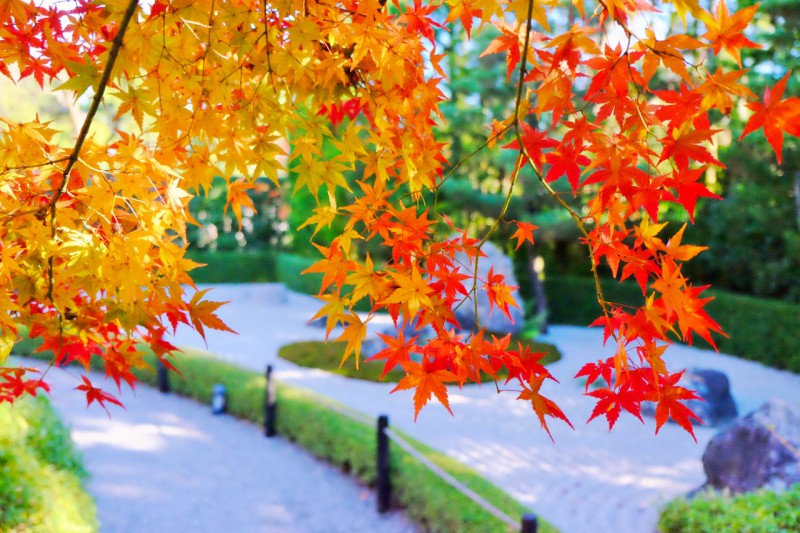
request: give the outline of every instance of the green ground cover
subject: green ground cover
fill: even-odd
[[[86,533],[98,531],[95,504],[84,488],[87,474],[70,438],[69,432],[44,397],[27,397],[12,404],[0,403],[0,531],[19,533]]]

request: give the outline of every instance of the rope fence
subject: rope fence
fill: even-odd
[[[359,423],[370,425],[376,424],[377,430],[376,476],[377,512],[384,513],[390,509],[391,495],[390,440],[449,485],[493,516],[511,528],[518,529],[522,533],[537,533],[538,523],[536,515],[529,513],[523,515],[520,523],[478,494],[423,454],[397,432],[389,428],[388,416],[382,415],[375,419],[362,413],[352,410],[325,397],[321,397],[320,401],[333,411]],[[276,421],[278,414],[278,404],[277,391],[272,365],[268,365],[265,372],[266,382],[264,402],[264,433],[267,438],[277,436]],[[161,371],[158,377],[159,391],[170,392],[167,372]]]

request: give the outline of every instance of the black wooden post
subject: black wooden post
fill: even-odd
[[[268,365],[266,368],[266,382],[264,408],[264,429],[266,437],[274,437],[276,434],[275,422],[276,414],[276,400],[274,392],[274,384],[272,381],[272,366]]]
[[[156,364],[156,373],[158,390],[162,393],[170,393],[169,373],[168,369],[161,360],[158,360]]]
[[[377,509],[379,513],[383,513],[389,510],[391,495],[389,448],[389,438],[385,431],[389,424],[387,415],[379,415],[377,422],[377,459],[376,463],[377,477],[376,481],[377,491]]]
[[[522,517],[521,533],[537,533],[538,527],[538,521],[536,515],[531,513],[525,513]]]

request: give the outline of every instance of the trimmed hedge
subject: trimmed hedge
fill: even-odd
[[[711,317],[716,320],[730,337],[714,336],[720,351],[759,362],[777,368],[800,373],[800,306],[782,302],[710,290],[706,294],[714,298],[706,308]],[[590,278],[559,276],[547,276],[545,284],[550,312],[549,318],[551,323],[586,325],[595,320],[601,313],[595,292],[594,280]],[[638,305],[644,300],[637,284],[603,279],[601,284],[606,300],[631,305]],[[706,348],[711,347],[704,341],[695,335],[695,345]]]
[[[9,532],[53,533],[70,532],[78,533],[98,531],[95,503],[81,485],[87,476],[79,456],[75,450],[68,430],[59,419],[45,397],[27,397],[10,404],[0,404],[0,531]]]
[[[278,281],[276,274],[276,254],[271,252],[256,252],[250,253],[214,251],[216,252],[187,252],[187,258],[193,261],[207,265],[189,272],[196,283],[203,284],[245,282],[273,282]]]
[[[282,253],[277,255],[276,266],[276,279],[284,284],[292,291],[313,295],[318,293],[321,285],[322,277],[322,273],[310,273],[302,276],[301,273],[314,264],[317,260],[301,256],[286,253]]]
[[[315,263],[314,259],[287,253],[266,251],[245,253],[239,252],[187,252],[187,259],[207,265],[191,271],[192,279],[199,284],[267,282],[282,282],[291,290],[307,294],[317,294],[323,276],[317,273],[301,275],[302,272]]]
[[[679,499],[672,501],[662,512],[658,526],[660,531],[666,533],[716,533],[725,532],[752,533],[795,532],[800,531],[800,484],[796,484],[788,491],[780,494],[767,491],[759,491],[735,496],[704,493],[691,500]]]

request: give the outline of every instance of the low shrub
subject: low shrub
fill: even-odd
[[[797,333],[800,329],[800,306],[782,302],[710,290],[705,294],[714,298],[706,308],[711,317],[718,322],[729,337],[713,336],[718,348],[721,352],[760,362],[773,367],[800,373],[800,337]],[[602,314],[596,297],[594,280],[590,278],[559,276],[548,276],[545,283],[550,311],[550,323],[587,325]],[[639,305],[643,299],[641,291],[635,283],[620,283],[614,280],[602,280],[601,286],[606,300],[629,305]],[[706,342],[695,335],[695,346],[711,348]]]
[[[796,484],[788,491],[784,493],[761,491],[733,496],[729,495],[716,495],[712,493],[702,493],[694,499],[677,499],[668,504],[662,512],[658,525],[660,531],[666,533],[715,533],[726,532],[749,533],[787,533],[800,531],[800,484]]]
[[[87,475],[82,465],[81,459],[75,450],[68,431],[58,418],[47,400],[42,397],[34,398],[29,397],[18,400],[14,405],[0,404],[0,531],[9,532],[54,533],[69,532],[81,533],[98,531],[95,503],[84,490],[83,483]]]

